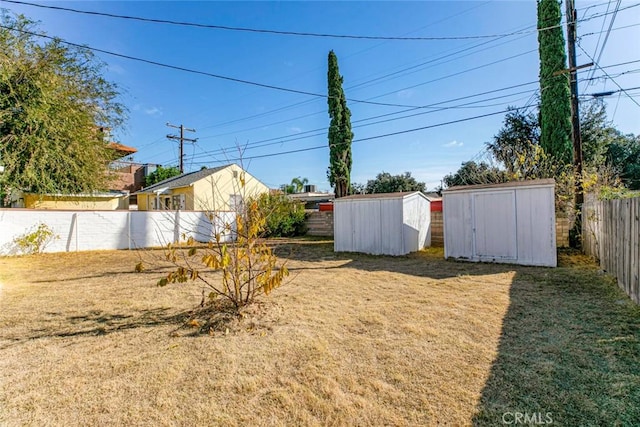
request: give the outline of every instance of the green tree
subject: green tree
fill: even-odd
[[[608,145],[605,156],[607,165],[613,169],[624,186],[632,190],[640,190],[640,136],[626,135],[618,133],[615,141]]]
[[[580,103],[580,123],[582,138],[584,171],[587,188],[594,183],[607,186],[622,184],[631,189],[636,179],[636,172],[638,165],[635,154],[638,139],[633,135],[625,135],[615,128],[607,118],[605,104],[600,100],[593,100]],[[525,114],[513,109],[506,115],[503,126],[492,142],[487,143],[487,149],[506,171],[509,179],[529,179],[553,177],[557,179],[561,173],[568,173],[567,165],[557,164],[542,151],[539,146],[540,126],[537,113]]]
[[[283,194],[272,194],[266,193],[261,195],[256,199],[258,208],[265,218],[265,223],[262,231],[263,237],[290,237],[303,235],[307,232],[306,221],[306,214],[303,202],[295,201]]]
[[[296,177],[291,180],[291,184],[286,184],[282,186],[283,191],[287,194],[301,193],[304,187],[309,181],[307,178]]]
[[[448,174],[443,178],[444,186],[449,187],[465,185],[502,183],[508,181],[508,174],[504,171],[499,169],[498,167],[492,166],[485,162],[476,163],[475,161],[468,161],[461,164],[461,167],[453,174]]]
[[[145,177],[145,185],[147,187],[167,179],[180,175],[180,171],[178,167],[174,166],[170,166],[166,167],[158,166],[155,171],[154,171]]]
[[[374,193],[388,193],[408,191],[420,191],[425,192],[426,186],[425,182],[419,182],[413,177],[412,177],[410,172],[405,172],[404,174],[392,175],[387,172],[379,173],[374,180],[368,180],[365,190],[365,193],[369,194]]]
[[[364,184],[358,183],[351,183],[350,188],[349,194],[366,194],[366,187]]]
[[[352,162],[351,144],[354,136],[351,130],[351,114],[346,102],[346,98],[342,87],[343,77],[339,74],[338,61],[333,49],[328,56],[328,109],[331,120],[329,128],[328,137],[330,152],[330,164],[327,174],[329,182],[334,187],[336,199],[349,194]]]
[[[515,178],[527,179],[535,176],[535,166],[532,162],[538,153],[539,147],[540,131],[537,116],[532,113],[527,114],[518,110],[512,109],[506,114],[503,126],[498,133],[494,137],[492,142],[486,144],[488,151],[506,170],[509,175]]]
[[[553,75],[558,71],[566,69],[566,57],[563,33],[560,25],[561,19],[560,2],[556,0],[538,0],[537,6],[538,22],[538,34],[540,65],[539,75],[541,100],[540,107],[540,121],[541,127],[540,144],[547,154],[561,164],[572,164],[571,119],[570,90],[567,74]]]
[[[0,28],[0,164],[5,170],[0,175],[0,185],[6,195],[15,189],[38,193],[87,193],[107,188],[109,179],[106,166],[116,153],[108,147],[100,128],[117,128],[124,121],[124,107],[116,101],[119,94],[117,86],[103,79],[104,64],[98,61],[88,49],[67,46],[56,39],[44,42],[32,34],[37,31],[33,22],[22,16],[12,17],[5,10],[0,17],[0,21],[5,28]]]

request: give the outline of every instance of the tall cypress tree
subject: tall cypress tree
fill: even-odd
[[[540,123],[541,129],[540,144],[547,154],[563,164],[572,163],[571,120],[570,88],[567,74],[554,75],[555,72],[566,69],[566,57],[563,33],[560,25],[561,21],[560,0],[537,0],[538,22],[538,34],[540,65],[540,90],[541,94],[540,117]]]
[[[330,152],[330,164],[327,173],[330,184],[335,188],[335,197],[339,198],[349,194],[352,161],[351,146],[353,135],[351,128],[351,114],[346,102],[345,94],[342,87],[343,77],[339,75],[338,60],[332,49],[328,56],[328,109],[331,120],[329,128],[328,137]]]

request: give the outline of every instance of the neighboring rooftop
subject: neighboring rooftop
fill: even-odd
[[[108,147],[113,149],[117,152],[120,157],[124,157],[136,153],[138,150],[135,148],[124,145],[119,143],[113,142],[108,142]]]
[[[520,181],[510,181],[502,183],[492,184],[484,184],[470,185],[456,186],[448,188],[443,191],[444,193],[456,191],[488,189],[508,187],[536,186],[549,185],[555,185],[555,181],[552,177],[547,179],[524,180]]]
[[[313,201],[326,201],[334,199],[334,193],[310,192],[305,192],[303,193],[296,193],[288,194],[287,196],[295,200],[308,202]]]
[[[230,164],[214,168],[209,168],[189,173],[166,179],[150,186],[146,187],[136,193],[148,193],[160,189],[171,189],[189,186],[195,182],[207,177],[232,165]]]

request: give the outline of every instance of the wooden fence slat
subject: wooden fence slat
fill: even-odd
[[[616,277],[619,287],[625,291],[634,302],[640,304],[640,197],[631,199],[603,201],[589,200],[583,206],[583,223],[584,249],[585,253],[597,259],[604,270]]]

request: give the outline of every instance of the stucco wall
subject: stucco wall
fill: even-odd
[[[170,242],[182,240],[182,234],[200,241],[208,241],[213,235],[214,231],[220,232],[225,240],[231,240],[232,232],[224,232],[225,223],[233,225],[235,221],[235,214],[226,212],[221,213],[211,222],[205,212],[156,211],[152,212],[126,211],[71,211],[16,209],[0,209],[0,255],[18,254],[18,249],[14,243],[14,239],[23,234],[34,231],[40,223],[46,224],[58,236],[46,248],[45,252],[55,252],[118,249],[130,249],[163,246]]]

